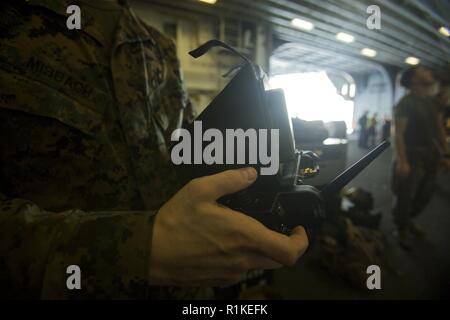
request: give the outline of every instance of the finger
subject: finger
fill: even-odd
[[[243,213],[221,206],[216,205],[211,208],[211,212],[214,212],[224,218],[224,225],[228,225],[229,228],[233,229],[238,233],[242,243],[242,247],[248,249],[255,251],[276,262],[285,265],[293,265],[306,250],[309,244],[306,232],[302,226],[295,227],[289,236],[279,233],[269,229],[257,220]]]
[[[267,236],[266,245],[263,247],[267,249],[264,252],[267,256],[285,265],[291,265],[295,264],[300,257],[304,254],[309,244],[307,235],[305,229],[300,226],[295,228],[289,236],[267,229],[267,235],[271,234],[271,237]]]
[[[234,193],[243,189],[249,186],[255,181],[257,177],[257,171],[253,168],[250,167],[241,169],[233,170],[229,170],[216,174],[204,177],[199,179],[197,183],[198,188],[202,196],[207,198],[211,200],[216,200],[221,197],[225,195]]]
[[[245,254],[248,260],[248,262],[249,270],[256,269],[261,269],[265,270],[272,269],[277,269],[282,267],[283,265],[275,261],[260,254],[255,253],[251,252],[249,252]]]
[[[309,244],[307,235],[305,229],[301,226],[294,228],[289,236],[279,233],[269,229],[257,220],[240,212],[225,207],[221,207],[219,212],[228,218],[228,223],[233,224],[235,229],[241,234],[244,240],[244,247],[255,251],[276,262],[286,265],[293,265],[298,259],[306,250]]]
[[[302,226],[296,226],[292,231],[290,235],[290,240],[297,244],[302,244],[300,255],[303,255],[306,251],[309,245],[309,241],[307,233],[304,227]]]
[[[268,258],[284,265],[293,265],[305,252],[309,244],[307,234],[303,227],[299,226],[293,229],[292,233],[288,236],[271,230],[260,224],[261,225],[255,226],[253,230],[249,230],[252,234],[254,241],[250,242],[255,245],[254,249],[258,250]]]

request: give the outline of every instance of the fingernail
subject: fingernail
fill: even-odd
[[[256,180],[257,176],[257,171],[252,167],[247,167],[249,168],[245,168],[245,169],[247,176],[248,181],[252,182]]]

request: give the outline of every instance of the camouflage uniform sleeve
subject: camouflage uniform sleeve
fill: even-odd
[[[0,295],[5,295],[6,298],[49,298],[53,299],[102,298],[147,298],[148,288],[149,253],[154,212],[129,211],[125,212],[85,212],[78,210],[70,210],[62,212],[50,212],[43,210],[33,203],[22,199],[12,199],[0,194],[0,281],[3,285]],[[66,282],[71,274],[65,273],[69,265],[78,265],[81,271],[81,289],[68,290]]]
[[[191,101],[189,100],[188,100],[186,108],[184,114],[182,126],[185,127],[186,127],[194,121],[197,115],[195,111]]]

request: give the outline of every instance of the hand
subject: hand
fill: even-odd
[[[256,170],[252,168],[230,170],[217,174],[195,179],[186,185],[165,204],[156,215],[153,234],[149,275],[151,285],[204,286],[230,285],[239,282],[246,271],[253,269],[272,269],[287,265],[293,265],[308,247],[308,240],[303,226],[295,228],[289,237],[269,229],[253,218],[218,204],[216,200],[225,195],[234,193],[247,187],[255,181],[257,176]]]
[[[396,164],[396,171],[400,176],[404,177],[409,175],[411,170],[410,166],[407,160],[401,160],[399,159]]]

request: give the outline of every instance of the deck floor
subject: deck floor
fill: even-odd
[[[390,187],[392,151],[391,147],[377,159],[349,185],[361,187],[373,193],[375,201],[375,210],[380,210],[383,214],[381,229],[387,238],[386,254],[389,266],[386,270],[382,269],[381,290],[364,290],[351,287],[343,280],[330,274],[325,270],[317,267],[314,261],[314,252],[303,258],[294,266],[277,270],[275,274],[275,290],[285,299],[411,299],[450,298],[450,174],[444,172],[438,177],[439,189],[425,211],[418,217],[417,222],[426,232],[425,239],[416,241],[412,250],[408,252],[399,247],[396,241],[391,213],[392,193]],[[348,154],[348,163],[352,163],[364,155],[368,151],[357,148],[356,141],[350,140]]]

